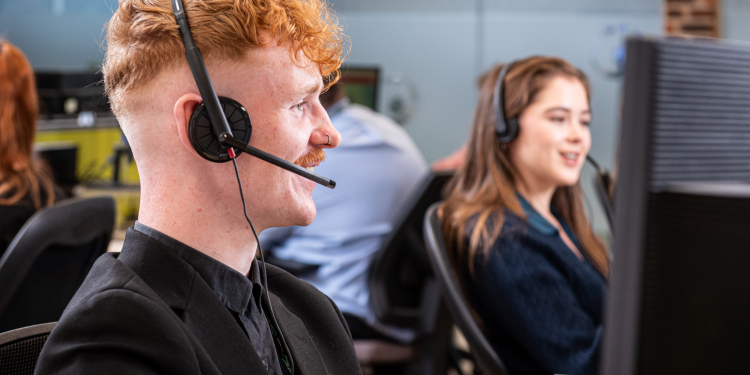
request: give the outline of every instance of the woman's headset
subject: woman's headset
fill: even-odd
[[[504,65],[500,72],[495,86],[495,90],[493,99],[493,103],[495,111],[496,121],[496,125],[495,132],[499,142],[502,144],[506,144],[512,141],[517,137],[519,130],[518,117],[511,117],[506,119],[504,113],[504,82],[507,74],[511,66],[515,64],[515,60]]]

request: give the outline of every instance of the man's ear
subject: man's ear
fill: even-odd
[[[200,157],[199,155],[192,145],[189,138],[189,123],[194,110],[202,101],[202,97],[199,95],[191,93],[181,96],[176,102],[174,108],[174,118],[180,140],[187,149],[196,156]]]

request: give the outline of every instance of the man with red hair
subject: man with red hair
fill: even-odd
[[[36,373],[56,373],[291,374],[360,374],[347,324],[335,304],[315,288],[272,266],[267,266],[267,291],[261,282],[256,240],[245,220],[232,163],[212,163],[202,158],[191,143],[188,128],[193,111],[203,100],[189,69],[170,1],[122,0],[107,28],[107,52],[103,68],[105,87],[114,111],[133,150],[141,180],[141,197],[138,223],[129,229],[120,256],[104,255],[96,263],[51,334],[41,354]],[[337,79],[344,37],[324,2],[317,0],[183,0],[185,12],[197,47],[201,50],[217,94],[241,102],[253,122],[250,145],[312,170],[322,159],[323,149],[338,146],[340,139],[319,100],[319,93]],[[311,224],[317,211],[310,195],[316,184],[256,158],[241,156],[236,159],[249,215],[258,231],[271,227]]]

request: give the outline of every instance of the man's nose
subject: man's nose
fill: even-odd
[[[320,125],[314,130],[311,136],[311,142],[315,145],[321,148],[333,148],[338,146],[341,141],[341,135],[333,126],[327,115],[326,115],[318,121]]]

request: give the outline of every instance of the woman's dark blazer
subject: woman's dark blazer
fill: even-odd
[[[486,258],[480,255],[474,260],[475,274],[471,275],[467,267],[460,271],[470,302],[482,320],[489,341],[512,375],[560,373],[582,375],[596,374],[597,370],[602,329],[602,320],[606,281],[588,259],[579,260],[561,239],[557,229],[538,214],[523,198],[519,197],[527,217],[523,220],[507,209],[500,238],[495,242]],[[582,249],[575,236],[560,215],[552,210],[578,249]]]
[[[40,355],[35,374],[267,374],[265,367],[239,324],[202,278],[182,259],[159,242],[130,228],[122,252],[117,258],[110,253],[99,258],[53,330]],[[361,374],[352,343],[351,336],[341,313],[332,301],[312,286],[277,268],[268,265],[268,286],[275,315],[294,360],[296,374]]]

